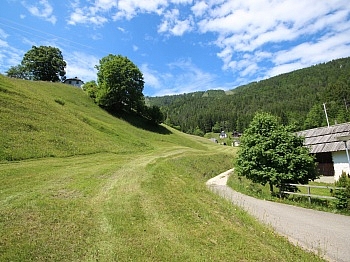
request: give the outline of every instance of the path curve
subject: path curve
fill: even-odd
[[[272,227],[277,232],[282,235],[287,237],[293,243],[316,253],[330,261],[350,262],[350,216],[329,213],[263,200],[258,199],[236,192],[226,185],[228,177],[233,171],[233,168],[207,181],[207,186],[214,192],[227,199],[236,205],[241,207],[262,222]]]

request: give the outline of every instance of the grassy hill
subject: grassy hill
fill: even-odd
[[[117,153],[130,153],[151,150],[155,141],[161,141],[166,136],[172,142],[171,131],[161,126],[155,127],[147,122],[132,116],[122,116],[118,119],[107,113],[94,104],[90,98],[83,93],[81,89],[58,83],[33,82],[7,78],[0,75],[0,101],[1,111],[0,120],[2,124],[0,128],[1,135],[0,139],[0,161],[7,160],[16,160],[46,157],[58,157],[106,152]],[[187,139],[177,139],[176,143],[186,145]],[[138,124],[143,128],[137,128]]]
[[[258,223],[244,212],[210,192],[205,185],[206,180],[230,168],[235,154],[235,148],[216,145],[206,139],[184,134],[165,126],[155,127],[134,116],[112,116],[99,108],[80,90],[68,85],[10,79],[0,75],[0,261],[244,261],[322,261],[316,255],[307,253]]]

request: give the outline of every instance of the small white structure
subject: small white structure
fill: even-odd
[[[219,136],[220,139],[223,139],[228,137],[226,133],[223,131],[222,130]]]
[[[304,145],[310,147],[310,152],[316,156],[316,160],[321,174],[329,176],[334,176],[334,180],[338,180],[341,175],[343,171],[350,175],[350,169],[348,159],[346,152],[345,143],[349,149],[350,147],[350,141],[341,139],[350,135],[350,123],[344,123],[326,127],[317,128],[301,131],[296,134],[305,138]]]
[[[75,86],[81,88],[84,83],[82,80],[77,77],[73,78],[69,78],[65,79],[63,83]]]

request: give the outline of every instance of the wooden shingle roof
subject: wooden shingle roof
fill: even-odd
[[[297,134],[305,138],[304,145],[310,147],[310,153],[332,152],[341,151],[345,150],[344,142],[337,140],[337,137],[344,136],[350,136],[350,123],[342,123],[344,124],[339,124],[328,127],[323,127],[306,130],[298,132]],[[349,148],[349,144],[348,145]]]

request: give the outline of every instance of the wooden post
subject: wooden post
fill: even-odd
[[[308,196],[309,204],[311,204],[311,197],[310,186],[306,187],[308,188]]]

